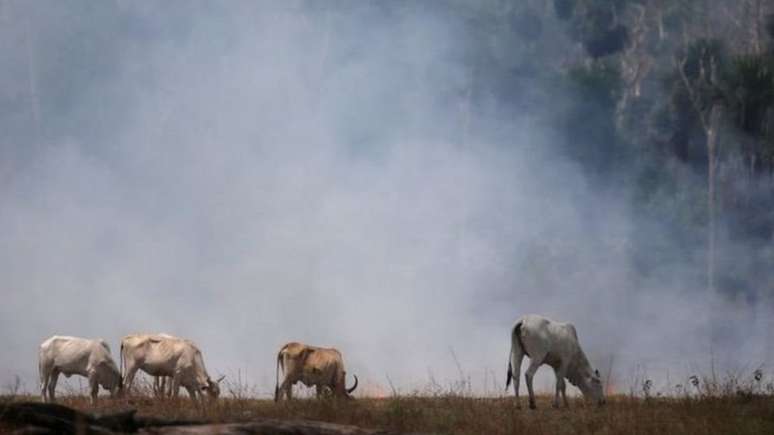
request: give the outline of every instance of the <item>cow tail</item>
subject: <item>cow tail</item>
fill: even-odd
[[[42,357],[40,358],[39,359],[39,370],[40,386],[40,390],[43,391],[43,390],[46,386],[46,377],[44,367],[44,362]]]
[[[282,361],[282,354],[285,349],[284,347],[278,352],[277,357],[276,367],[275,380],[275,401],[279,400],[279,385],[278,383],[279,371],[281,365],[284,373],[284,365]]]
[[[125,355],[124,342],[122,339],[120,347],[120,353],[119,358],[120,356],[119,374],[121,378],[121,383],[123,386],[124,378],[124,374],[126,366]]]
[[[512,344],[511,349],[509,356],[507,373],[506,382],[506,391],[510,385],[513,375],[512,359],[514,350],[514,345],[518,346],[520,351],[526,355],[529,356],[526,351],[521,338],[521,332],[522,322],[520,321],[515,324],[512,334],[511,343]],[[514,342],[513,337],[517,338],[515,344]]]
[[[507,372],[506,388],[506,392],[507,391],[510,385],[512,377],[512,365],[509,357]]]

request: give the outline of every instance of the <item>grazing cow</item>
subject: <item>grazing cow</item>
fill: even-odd
[[[172,386],[172,378],[167,376],[153,376],[153,384],[152,386],[154,395],[158,397],[170,397],[173,395]],[[180,339],[181,338],[165,333],[159,333],[158,336],[161,337],[176,339]]]
[[[522,360],[525,355],[530,358],[530,363],[525,375],[531,409],[536,409],[533,388],[533,378],[540,365],[547,364],[553,368],[556,376],[556,388],[553,406],[558,408],[560,392],[565,406],[568,406],[565,391],[565,378],[580,389],[584,396],[593,400],[601,405],[604,401],[602,385],[598,371],[592,369],[585,354],[581,348],[574,324],[556,322],[538,315],[526,315],[518,320],[512,330],[510,360],[508,366],[506,388],[507,389],[513,376],[517,406],[519,406],[519,376]]]
[[[292,397],[292,386],[300,381],[308,387],[315,386],[317,397],[321,396],[325,388],[329,388],[333,396],[351,398],[351,394],[356,388],[359,380],[354,375],[355,383],[349,390],[345,386],[345,378],[346,374],[341,354],[338,350],[331,348],[323,348],[305,345],[300,343],[291,342],[284,345],[277,354],[277,366],[275,390],[275,401],[281,400],[283,391],[289,401]],[[280,386],[278,380],[280,367],[284,375],[283,381]]]
[[[41,393],[43,402],[53,402],[55,398],[55,390],[59,374],[63,374],[69,378],[73,373],[88,378],[91,394],[91,403],[95,405],[100,385],[111,393],[111,397],[121,389],[121,375],[111,356],[110,348],[106,342],[101,339],[88,339],[64,336],[52,336],[40,345],[39,354],[39,371],[41,386]]]
[[[128,393],[137,370],[141,369],[150,375],[156,377],[171,377],[171,394],[176,398],[178,394],[180,385],[185,387],[193,401],[201,400],[205,392],[212,401],[219,396],[220,392],[219,384],[224,376],[213,382],[207,373],[200,350],[193,342],[165,334],[152,334],[128,335],[121,340],[121,363],[125,371],[124,386]]]
[[[170,377],[164,376],[153,376],[153,383],[152,387],[154,395],[158,397],[171,397],[173,392],[172,391],[172,381]]]

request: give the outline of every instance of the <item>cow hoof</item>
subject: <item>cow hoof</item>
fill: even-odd
[[[530,403],[529,406],[530,409],[535,410],[537,408],[535,403]]]

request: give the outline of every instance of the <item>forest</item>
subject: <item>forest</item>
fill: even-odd
[[[243,141],[261,152],[281,149],[271,139],[294,137],[285,117],[290,113],[303,122],[317,119],[345,152],[379,161],[403,136],[452,144],[445,156],[500,152],[516,162],[531,149],[513,134],[526,124],[545,136],[533,144],[570,160],[597,195],[580,208],[593,221],[607,213],[595,198],[622,197],[634,216],[623,249],[630,270],[624,282],[636,291],[649,291],[676,270],[698,308],[710,307],[710,319],[727,320],[727,307],[735,307],[738,323],[774,326],[774,207],[774,2],[759,0],[483,0],[356,2],[306,1],[221,4],[169,1],[146,7],[122,2],[0,2],[1,50],[9,66],[0,73],[0,130],[0,179],[8,205],[5,222],[15,222],[15,208],[42,218],[35,207],[45,201],[47,189],[78,197],[85,212],[72,217],[71,226],[56,234],[95,227],[83,221],[106,207],[121,215],[137,216],[140,236],[170,215],[219,235],[201,239],[183,234],[181,239],[226,246],[232,236],[213,209],[197,206],[198,189],[180,187],[174,175],[201,156],[209,141],[229,149],[218,157],[237,156]],[[542,275],[561,275],[564,268],[591,269],[567,248],[556,255],[546,248],[499,237],[506,225],[475,207],[476,195],[471,195],[472,211],[438,231],[437,241],[451,239],[462,254],[449,262],[466,271],[465,238],[446,237],[455,231],[494,245],[505,270],[492,286],[470,276],[471,286],[461,285],[453,305],[474,305],[473,316],[510,319],[518,302],[517,290],[528,286],[538,293],[556,283]],[[19,236],[20,256],[7,251],[8,289],[31,286],[25,267],[45,269],[41,253]],[[298,288],[320,288],[314,270],[324,270],[328,251],[316,253],[325,242],[297,249],[310,264]],[[87,163],[62,170],[73,186],[49,177],[55,156],[70,149]],[[727,350],[743,344],[747,329],[712,326],[713,343]],[[290,49],[274,49],[265,29],[254,23],[277,15],[292,24],[276,39]],[[418,307],[417,294],[447,285],[440,260],[426,272],[433,282],[401,296]],[[95,181],[78,182],[79,173],[90,169],[107,179],[104,196],[124,200],[111,202],[90,198]],[[299,215],[325,220],[313,201],[287,211],[286,223],[305,222]],[[563,189],[562,169],[536,166],[530,170],[543,173],[539,182],[553,181],[558,203]],[[339,77],[359,61],[370,74],[348,90]],[[110,220],[98,220],[117,240],[115,250],[131,245],[132,234],[121,239]],[[102,235],[87,233],[80,240],[91,241],[84,259],[103,248]],[[150,276],[145,289],[187,288]],[[96,288],[100,276],[85,259],[84,280]],[[605,343],[613,319],[589,332]],[[250,191],[243,195],[262,208],[267,199]],[[287,288],[277,284],[279,301],[291,304]],[[205,191],[213,185],[201,177],[188,180]],[[273,110],[259,98],[278,99],[283,110]],[[279,62],[275,75],[268,79],[257,74]],[[425,232],[408,224],[395,230],[400,234]],[[509,254],[530,259],[511,268]],[[314,157],[315,142],[298,151]],[[772,356],[774,346],[769,338],[762,354]],[[288,198],[305,198],[304,184]],[[52,292],[72,301],[56,282]],[[229,204],[240,218],[241,198]],[[420,250],[401,245],[413,260]],[[187,226],[168,224],[167,235]],[[274,87],[296,98],[275,97]],[[133,277],[146,277],[141,261]],[[206,82],[207,74],[225,78],[219,82]],[[236,53],[222,61],[212,53]],[[221,183],[242,186],[226,176]],[[18,223],[19,233],[35,233]],[[79,274],[68,274],[80,288]],[[616,293],[613,281],[601,283]],[[496,191],[498,202],[509,194]],[[352,284],[354,295],[364,287]]]
[[[494,104],[533,114],[536,120],[556,132],[556,145],[576,162],[600,189],[625,189],[637,214],[668,225],[666,240],[677,241],[684,251],[674,252],[659,245],[659,238],[641,238],[631,253],[643,275],[657,274],[677,257],[702,252],[694,270],[696,282],[706,287],[706,297],[751,304],[770,301],[774,293],[774,214],[772,210],[774,184],[774,2],[758,0],[557,0],[547,1],[457,3],[449,11],[467,32],[469,45],[458,49],[471,67],[469,87],[457,91],[464,95],[466,110],[475,111]],[[466,129],[487,128],[470,125]]]
[[[765,433],[772,428],[774,297],[774,0],[296,0],[256,1],[0,0],[0,331],[0,382],[0,431],[35,425],[57,432],[95,431],[176,433],[171,424],[242,423],[255,434],[287,424],[306,433],[589,433]],[[203,409],[187,398],[155,397],[148,383],[138,395],[87,402],[83,379],[62,380],[60,405],[38,404],[38,345],[52,333],[99,338],[116,349],[122,335],[151,331],[175,334],[201,346],[214,379],[225,379],[221,397]],[[518,316],[532,312],[573,323],[609,399],[607,407],[593,407],[575,395],[568,409],[551,409],[552,373],[538,385],[538,412],[518,408],[504,385],[511,327]],[[354,401],[302,398],[277,404],[270,400],[277,383],[277,348],[292,339],[343,350],[349,372],[363,379]],[[372,431],[319,424],[309,420],[382,428]],[[201,432],[242,429],[200,426]]]

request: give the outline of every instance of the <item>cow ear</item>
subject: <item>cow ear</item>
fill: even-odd
[[[219,384],[226,376],[227,375],[223,375],[219,377],[215,382]]]

